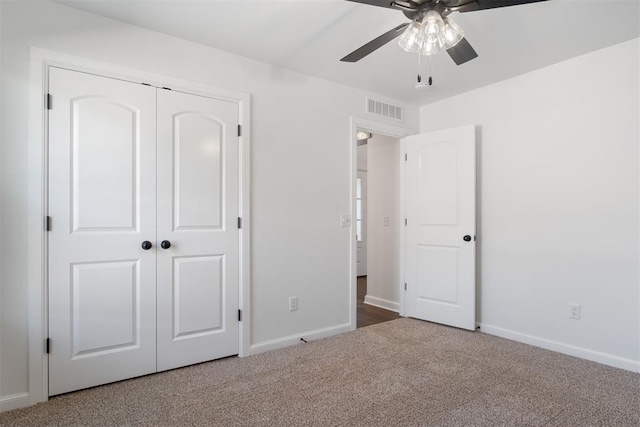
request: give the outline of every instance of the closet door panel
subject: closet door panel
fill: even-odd
[[[158,249],[158,371],[237,354],[239,346],[239,334],[237,312],[239,305],[239,232],[237,227],[239,183],[239,141],[237,130],[239,120],[238,107],[236,103],[173,91],[158,90],[158,215],[157,242],[166,241],[164,249]]]
[[[145,239],[154,243],[156,231],[156,132],[155,113],[156,91],[151,87],[59,68],[51,68],[49,78],[53,104],[49,114],[49,185],[48,210],[52,227],[48,235],[48,256],[49,336],[51,340],[49,359],[49,394],[53,395],[146,374],[156,371],[156,249],[145,250],[140,246]]]

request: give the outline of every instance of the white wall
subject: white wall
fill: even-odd
[[[421,132],[474,123],[478,128],[479,178],[479,318],[482,330],[631,369],[640,369],[639,338],[639,176],[639,43],[636,39],[442,101],[421,107]],[[569,303],[582,304],[582,318],[574,321],[568,318]]]
[[[368,144],[363,144],[365,145],[358,146],[357,149],[357,170],[360,171],[367,171],[368,166],[367,157],[367,150]]]
[[[399,310],[399,254],[400,231],[399,226],[401,213],[399,192],[400,184],[400,144],[398,139],[382,135],[374,134],[369,140],[367,154],[368,171],[367,230],[367,254],[368,258],[367,275],[367,294],[364,302],[395,311]],[[385,226],[384,217],[389,217],[389,223]]]
[[[1,292],[0,409],[18,405],[11,397],[28,392],[27,353],[27,217],[30,208],[27,204],[27,119],[29,52],[31,46],[194,81],[218,87],[252,93],[252,169],[251,173],[252,233],[251,341],[256,350],[294,342],[315,332],[332,333],[349,324],[350,306],[349,246],[351,231],[339,226],[339,215],[350,211],[351,175],[350,116],[364,116],[364,92],[104,18],[71,9],[54,3],[34,1],[22,2],[0,1],[2,38],[3,73],[2,158],[1,172],[3,209],[0,221],[2,261]],[[406,106],[407,127],[417,128],[417,109]],[[299,297],[299,311],[288,312],[288,296]]]

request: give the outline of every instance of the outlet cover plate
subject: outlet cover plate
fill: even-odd
[[[571,319],[580,320],[581,310],[580,304],[569,304],[569,318]]]
[[[289,298],[289,311],[297,311],[298,307],[298,298],[297,296],[293,296]]]

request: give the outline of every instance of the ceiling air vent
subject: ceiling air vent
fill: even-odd
[[[383,117],[391,119],[398,121],[403,121],[403,107],[396,105],[391,104],[385,101],[383,101],[369,97],[367,97],[367,103],[366,108],[367,114]]]

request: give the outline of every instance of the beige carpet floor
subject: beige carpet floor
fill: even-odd
[[[291,426],[553,426],[640,426],[640,375],[479,333],[473,333],[410,319],[399,319],[325,339],[245,358],[230,358],[112,384],[57,397],[36,406],[0,414],[0,426],[110,426],[114,425]]]

